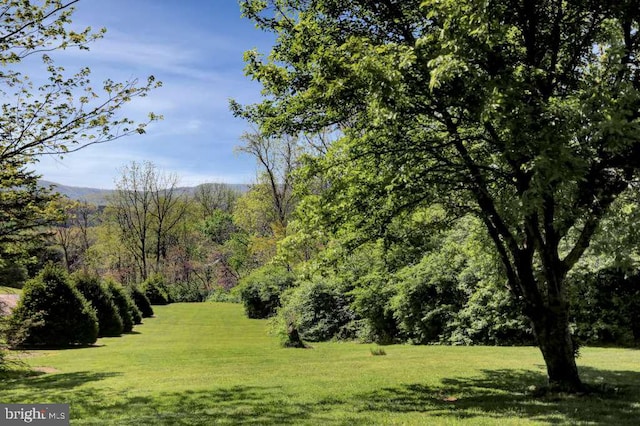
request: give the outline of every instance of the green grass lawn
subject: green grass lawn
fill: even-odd
[[[538,349],[526,347],[459,347],[394,345],[384,347],[385,356],[372,356],[371,351],[375,346],[350,343],[317,343],[310,349],[282,349],[274,337],[268,336],[266,321],[245,319],[240,305],[203,303],[156,307],[156,318],[148,319],[131,334],[118,338],[99,339],[97,347],[56,351],[38,351],[22,354],[26,363],[50,372],[26,377],[13,376],[0,381],[0,402],[9,403],[70,402],[72,424],[172,425],[215,424],[393,424],[531,424],[536,423],[637,424],[640,417],[640,352],[635,350],[584,348],[579,361],[583,378],[592,383],[602,383],[603,392],[587,396],[557,396],[533,397],[527,393],[528,386],[544,384],[544,367]]]
[[[21,294],[22,290],[20,289],[4,286],[0,286],[0,294]]]

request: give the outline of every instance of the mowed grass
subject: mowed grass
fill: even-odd
[[[5,286],[0,286],[0,295],[3,294],[21,294],[23,290],[19,289]]]
[[[156,306],[156,318],[147,319],[134,333],[120,338],[99,339],[97,347],[56,351],[33,351],[22,355],[27,364],[49,372],[26,377],[14,376],[0,381],[0,400],[4,403],[70,403],[72,424],[149,425],[272,424],[343,424],[347,425],[394,424],[545,424],[554,423],[613,424],[637,424],[640,417],[640,352],[633,350],[585,348],[579,360],[583,379],[601,386],[603,391],[587,396],[532,396],[527,388],[542,385],[545,377],[542,359],[536,347],[458,347],[393,345],[383,347],[386,355],[372,356],[374,346],[352,343],[315,343],[311,349],[283,349],[276,338],[267,335],[267,321],[245,319],[240,305],[215,303]]]

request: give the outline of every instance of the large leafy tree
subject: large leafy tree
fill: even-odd
[[[38,177],[30,168],[43,155],[60,155],[78,150],[93,144],[107,142],[134,133],[144,133],[146,122],[136,124],[133,120],[121,117],[118,113],[124,105],[136,97],[142,97],[159,84],[151,77],[142,85],[135,80],[120,83],[109,80],[105,81],[98,90],[90,83],[90,68],[83,68],[72,75],[54,63],[53,55],[56,50],[73,48],[86,49],[88,44],[102,36],[105,30],[94,33],[88,28],[80,32],[69,30],[74,5],[78,0],[46,0],[34,3],[26,0],[7,0],[0,4],[0,119],[0,224],[0,242],[33,238],[32,230],[56,217],[46,203],[52,198],[48,190],[37,186]],[[160,118],[150,113],[149,121]],[[33,72],[34,78],[30,78],[26,71]]]
[[[264,85],[265,101],[248,107],[232,103],[234,112],[260,124],[265,134],[307,132],[338,125],[345,136],[331,147],[324,161],[331,186],[321,204],[330,224],[357,226],[376,235],[396,214],[437,201],[454,210],[474,212],[483,222],[499,254],[512,293],[531,322],[546,364],[551,386],[571,391],[581,389],[569,327],[565,277],[583,254],[612,202],[637,178],[640,165],[640,32],[640,3],[636,0],[610,1],[572,0],[378,0],[243,0],[243,13],[277,35],[276,44],[267,58],[254,51],[247,53],[247,74]]]

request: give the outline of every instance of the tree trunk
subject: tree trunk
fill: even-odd
[[[538,344],[546,364],[550,389],[554,391],[571,392],[579,392],[583,390],[583,386],[580,380],[575,360],[574,344],[569,329],[568,309],[564,303],[553,307],[546,306],[537,308],[530,316]]]

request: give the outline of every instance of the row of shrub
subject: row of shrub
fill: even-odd
[[[146,293],[135,287],[126,288],[111,279],[102,280],[98,277],[80,273],[69,275],[63,270],[49,264],[39,274],[24,285],[21,299],[7,322],[6,333],[7,343],[13,347],[49,346],[56,347],[75,345],[89,345],[94,343],[98,337],[115,337],[133,330],[134,325],[142,323],[142,318],[153,316],[153,310]]]
[[[405,342],[416,344],[460,344],[519,345],[536,343],[529,323],[502,282],[481,277],[477,270],[471,271],[461,265],[457,274],[444,273],[435,258],[426,258],[422,262],[403,269],[394,274],[384,274],[371,271],[353,282],[335,274],[326,276],[298,277],[285,268],[272,265],[259,269],[242,280],[238,288],[247,316],[251,318],[273,318],[274,329],[287,340],[293,326],[303,340],[320,341],[332,339],[355,339],[382,343]],[[568,283],[572,308],[572,322],[575,340],[581,344],[610,344],[630,346],[640,344],[640,274],[630,274],[618,269],[606,269],[593,273],[573,274]]]

